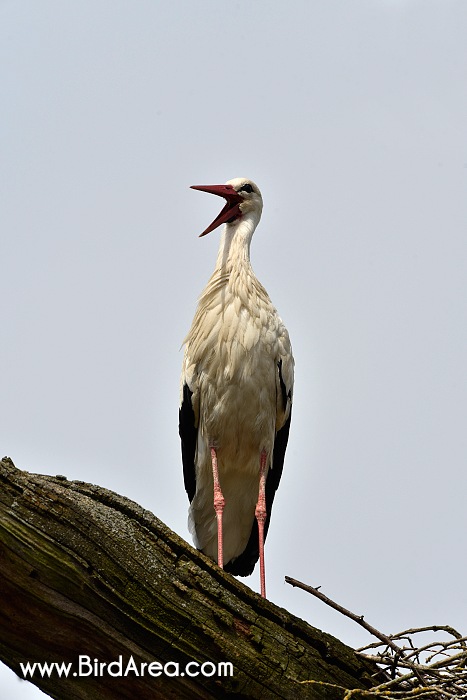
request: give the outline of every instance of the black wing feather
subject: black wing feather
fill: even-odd
[[[181,445],[185,490],[186,488],[190,503],[193,500],[196,490],[195,456],[197,437],[197,428],[195,424],[195,416],[192,404],[192,397],[193,393],[185,382],[183,389],[183,394],[182,403],[179,412],[179,433],[181,440]]]

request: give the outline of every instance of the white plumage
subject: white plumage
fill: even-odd
[[[186,488],[190,499],[189,526],[197,547],[234,574],[245,575],[250,574],[261,553],[261,523],[259,529],[256,518],[260,491],[261,454],[264,458],[263,494],[266,503],[265,538],[275,491],[280,479],[290,423],[294,365],[288,333],[263,287],[257,279],[250,264],[250,242],[262,213],[262,197],[256,184],[244,178],[237,178],[222,186],[198,186],[194,188],[225,196],[227,204],[205,233],[225,222],[215,269],[200,299],[191,328],[186,338],[181,383],[180,431]],[[217,464],[222,499],[220,520],[213,505],[215,458]]]

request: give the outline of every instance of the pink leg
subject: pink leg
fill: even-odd
[[[214,490],[214,508],[216,513],[218,536],[218,565],[223,569],[223,531],[222,520],[225,501],[221,489],[218,472],[217,456],[216,449],[211,446],[211,457],[213,474]]]
[[[261,593],[262,597],[266,598],[265,575],[264,548],[264,526],[267,514],[266,507],[265,491],[266,475],[266,469],[267,455],[264,449],[262,450],[260,458],[260,475],[258,500],[255,511],[255,515],[258,523],[259,545],[260,573],[260,577]]]

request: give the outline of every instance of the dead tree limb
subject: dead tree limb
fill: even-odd
[[[170,530],[152,514],[131,501],[105,489],[85,483],[19,471],[7,457],[0,464],[0,658],[20,676],[20,662],[71,662],[73,671],[67,676],[35,677],[31,681],[51,696],[58,699],[161,698],[279,698],[337,700],[343,697],[343,689],[370,690],[376,665],[358,656],[353,650],[261,597],[223,571]],[[168,675],[151,676],[146,665],[144,674],[113,677],[106,672],[79,677],[77,659],[83,655],[107,664],[123,657],[123,669],[132,657],[139,670],[142,664],[173,662]],[[233,676],[192,676],[183,672],[188,662],[210,662],[209,669],[221,662],[233,663]],[[180,676],[175,676],[175,664],[179,664]]]

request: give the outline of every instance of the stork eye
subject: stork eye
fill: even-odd
[[[249,193],[253,192],[253,188],[251,184],[247,183],[241,187],[238,191],[240,192],[244,191],[248,193]]]

